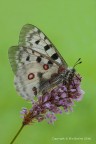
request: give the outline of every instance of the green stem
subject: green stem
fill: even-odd
[[[14,144],[13,143],[16,139],[25,125],[23,123],[22,125],[17,133],[10,143],[10,144]]]

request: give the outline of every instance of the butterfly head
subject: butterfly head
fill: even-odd
[[[73,67],[73,68],[70,69],[71,74],[72,73],[75,73],[76,72],[75,68],[77,65],[82,63],[81,58],[79,58],[75,63]]]
[[[69,83],[71,80],[72,82],[72,80],[74,76],[76,71],[75,68],[77,65],[82,63],[81,58],[79,58],[76,62],[72,68],[68,68],[63,76],[64,80],[64,83]]]

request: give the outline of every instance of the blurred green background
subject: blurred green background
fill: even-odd
[[[25,127],[19,136],[13,144],[40,144],[44,143],[49,144],[61,144],[65,143],[76,144],[84,144],[88,143],[92,144],[96,142],[96,0],[15,0],[0,0],[0,144],[9,144],[11,140],[21,126],[22,120],[19,113],[22,107],[31,108],[31,104],[24,100],[17,94],[15,89],[13,83],[14,76],[9,63],[8,58],[8,48],[13,45],[17,45],[19,36],[20,29],[27,23],[33,24],[40,28],[50,39],[55,45],[69,65],[72,66],[80,56],[82,59],[83,63],[76,68],[83,78],[82,83],[82,88],[85,92],[84,98],[81,102],[75,103],[74,112],[68,114],[64,113],[63,115],[57,115],[57,120],[54,125],[50,125],[45,121],[28,126]],[[54,140],[54,138],[66,138],[70,138],[69,137],[73,138],[73,140]],[[75,136],[80,140],[74,140]],[[83,137],[83,141],[79,139]],[[84,140],[86,138],[91,140]]]

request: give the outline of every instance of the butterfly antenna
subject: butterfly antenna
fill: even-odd
[[[82,63],[81,58],[79,58],[74,65],[73,68],[77,67],[75,66]]]

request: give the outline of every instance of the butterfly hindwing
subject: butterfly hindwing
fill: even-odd
[[[16,89],[19,93],[21,95],[26,99],[31,100],[33,99],[33,97],[41,93],[42,91],[41,87],[45,88],[44,87],[44,86],[47,87],[44,85],[44,81],[46,82],[49,78],[50,80],[50,75],[54,73],[52,72],[55,71],[55,72],[59,70],[55,67],[52,67],[48,70],[44,70],[42,66],[40,65],[42,64],[36,63],[31,63],[26,65],[25,65],[20,69],[18,71],[15,77],[15,85]],[[41,85],[42,83],[42,87]]]
[[[52,74],[58,72],[58,68],[60,68],[55,64],[53,62],[53,65],[49,64],[47,64],[48,61],[49,60],[44,57],[41,57],[41,55],[35,52],[33,53],[32,54],[29,48],[28,50],[28,47],[26,52],[26,48],[22,46],[14,46],[9,49],[9,58],[13,71],[15,74],[15,81],[14,81],[16,89],[21,96],[28,100],[32,100],[34,96],[40,94],[42,91],[42,89],[40,89],[48,86],[45,86],[44,82],[47,82],[50,78]],[[48,67],[47,69],[46,67],[47,65]],[[45,69],[44,67],[45,66]]]

